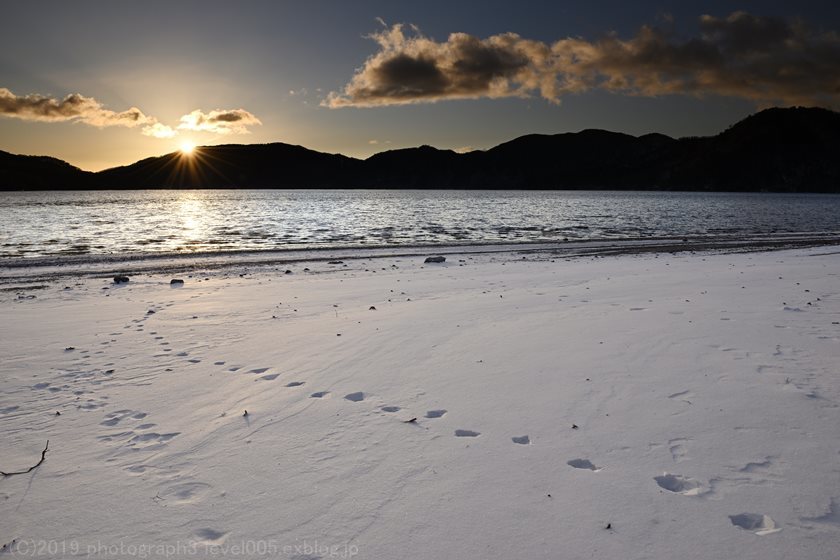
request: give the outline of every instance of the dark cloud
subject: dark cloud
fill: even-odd
[[[815,32],[802,21],[752,15],[745,12],[735,12],[726,17],[701,16],[698,36],[682,40],[654,26],[645,26],[632,38],[624,40],[613,34],[595,41],[567,37],[551,44],[524,39],[512,32],[481,39],[462,33],[453,34],[443,43],[423,36],[415,27],[408,35],[400,24],[370,36],[379,44],[380,50],[370,57],[341,92],[331,92],[322,104],[333,108],[348,106],[364,107],[483,97],[526,97],[537,94],[556,104],[564,94],[599,89],[621,94],[651,96],[672,94],[737,96],[761,104],[815,104],[833,106],[840,104],[840,36],[835,32]]]
[[[448,99],[525,95],[528,91],[542,88],[541,76],[548,74],[548,46],[539,42],[526,40],[512,33],[481,39],[462,33],[454,33],[442,44],[424,36],[414,27],[412,35],[405,35],[403,25],[396,25],[371,36],[380,46],[380,51],[368,59],[342,93],[332,92],[322,104],[332,107],[401,104]]]

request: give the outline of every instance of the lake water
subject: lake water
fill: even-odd
[[[0,192],[0,258],[159,253],[181,253],[298,248],[554,241],[590,239],[632,239],[660,237],[769,235],[788,233],[840,232],[840,196],[811,194],[533,191],[465,191],[263,190],[185,191],[159,190],[152,191]]]

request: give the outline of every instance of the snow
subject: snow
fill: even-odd
[[[348,558],[837,558],[840,534],[840,253],[825,247],[760,253],[640,255],[563,259],[544,254],[448,254],[445,264],[423,264],[423,255],[356,259],[343,266],[320,262],[177,274],[186,284],[170,287],[170,274],[134,275],[126,285],[88,276],[0,293],[0,471],[27,469],[50,440],[45,462],[28,474],[0,478],[0,542],[12,556],[103,558],[147,557]]]

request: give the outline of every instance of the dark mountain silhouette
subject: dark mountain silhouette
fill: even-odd
[[[285,187],[308,188],[339,188],[348,186],[344,178],[360,176],[362,161],[341,155],[325,154],[298,146],[280,143],[251,145],[222,145],[199,148],[190,156],[174,153],[159,157],[148,158],[128,166],[105,170],[95,174],[94,181],[91,186],[95,188],[237,188],[280,188]]]
[[[56,158],[41,156],[14,155],[0,150],[0,189],[7,190],[21,190],[28,189],[37,190],[63,188],[67,189],[86,188],[91,184],[94,174],[82,170]]]
[[[54,158],[13,155],[0,151],[0,189],[247,188],[476,188],[706,190],[817,192],[840,192],[840,113],[818,108],[775,108],[756,113],[715,136],[674,139],[658,133],[637,137],[598,129],[552,135],[527,135],[486,150],[461,154],[428,146],[382,152],[362,160],[281,143],[257,145],[226,145],[201,147],[191,156],[174,153],[95,173],[86,172]]]

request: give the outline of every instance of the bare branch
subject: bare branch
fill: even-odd
[[[26,470],[21,471],[9,472],[0,471],[0,475],[5,476],[3,477],[9,476],[29,473],[30,472],[42,464],[45,459],[45,456],[48,449],[49,441],[48,439],[44,449],[42,452],[40,460],[34,465],[30,467]]]

